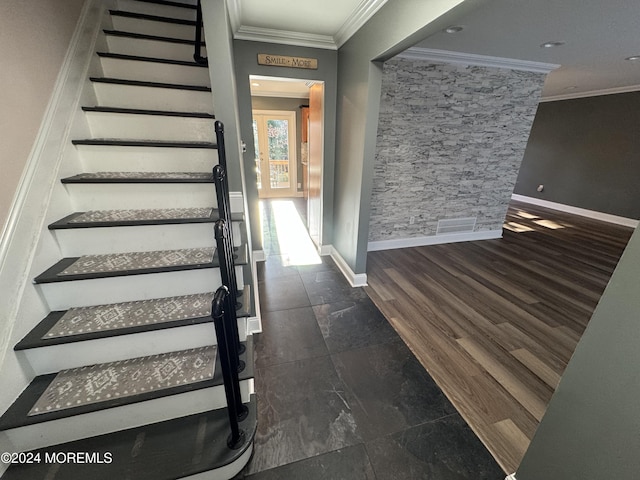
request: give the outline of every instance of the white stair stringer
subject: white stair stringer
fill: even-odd
[[[135,0],[117,0],[116,4],[118,9],[123,11],[139,13],[151,15],[161,16],[179,19],[194,20],[196,19],[196,10],[193,8],[186,8],[169,5],[158,4],[146,2],[142,2]],[[188,5],[195,5],[195,3],[179,2]]]
[[[49,421],[11,429],[4,432],[16,452],[25,451],[122,430],[152,423],[226,407],[226,400],[223,386],[219,385],[145,401]],[[240,380],[240,386],[243,402],[247,402],[254,391],[253,379]]]
[[[141,60],[116,58],[106,56],[102,56],[100,59],[103,75],[106,77],[145,81],[169,83],[184,83],[196,85],[210,86],[210,78],[207,69],[201,67]]]
[[[93,87],[100,106],[130,108],[177,111],[184,111],[213,114],[213,103],[211,91],[203,91],[151,86],[127,85],[97,82],[93,82]]]
[[[217,344],[216,336],[213,322],[208,322],[135,333],[34,348],[22,350],[37,376],[84,366],[119,361],[138,357],[155,355],[178,350],[185,350]],[[246,317],[238,317],[238,328],[240,341],[246,341]]]
[[[133,18],[116,15],[112,15],[111,18],[114,29],[127,32],[134,32],[146,35],[163,36],[193,41],[195,37],[195,25],[185,25],[138,18]],[[187,20],[195,20],[195,10],[192,16],[194,17]]]
[[[123,54],[147,57],[151,57],[192,62],[195,49],[193,43],[186,43],[170,42],[158,39],[134,39],[129,37],[111,34],[106,32],[106,40],[109,52]],[[202,48],[202,55],[206,57],[206,48]]]
[[[73,208],[78,211],[118,209],[186,208],[209,207],[216,206],[216,197],[214,183],[76,183],[70,183],[65,186],[70,195]]]
[[[174,147],[170,148],[129,146],[81,145],[76,145],[84,172],[116,171],[125,172],[162,172],[179,170],[193,172],[211,172],[213,168],[218,162],[217,150],[211,149]]]
[[[93,111],[86,111],[85,115],[94,138],[113,138],[130,140],[137,139],[173,141],[215,142],[214,120],[210,118],[199,118],[195,117],[146,114]]]
[[[52,232],[61,247],[62,256],[71,257],[101,253],[118,253],[166,250],[172,250],[209,247],[215,246],[213,223],[209,222],[204,223],[186,223],[151,225],[117,226],[102,227],[57,229]],[[234,246],[239,247],[241,240],[240,223],[232,222]]]
[[[210,292],[222,285],[219,268],[201,268],[196,269],[100,278],[46,283],[38,284],[51,311],[66,310],[72,307],[76,307],[133,301]],[[244,289],[243,266],[236,265],[235,270],[238,289]]]

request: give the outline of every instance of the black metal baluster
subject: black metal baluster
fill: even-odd
[[[218,351],[222,372],[231,431],[226,444],[232,449],[239,449],[246,442],[246,433],[239,427],[239,422],[245,419],[248,414],[248,409],[242,402],[238,373],[234,360],[235,356],[233,352],[235,342],[229,328],[235,316],[235,309],[231,307],[229,289],[223,285],[216,291],[212,304],[212,316],[215,326]]]
[[[197,4],[196,23],[196,28],[195,43],[194,47],[195,49],[193,58],[196,63],[200,65],[208,65],[208,60],[206,57],[202,57],[201,53],[202,43],[202,28],[203,30],[202,21],[202,17],[201,0],[198,0]]]
[[[220,272],[223,285],[227,285],[230,291],[229,298],[230,305],[234,305],[233,311],[228,314],[234,319],[229,326],[229,331],[232,333],[235,340],[234,352],[236,352],[236,357],[245,351],[245,347],[240,342],[238,329],[236,312],[237,306],[237,298],[234,292],[233,286],[236,282],[235,273],[235,266],[233,260],[231,241],[229,235],[229,229],[230,225],[224,220],[220,219],[215,224],[214,229],[218,256],[220,267]],[[244,369],[238,358],[238,368]]]

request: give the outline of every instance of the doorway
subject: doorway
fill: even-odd
[[[250,75],[253,120],[253,137],[255,149],[256,180],[259,199],[278,198],[304,197],[305,225],[314,243],[319,247],[322,241],[324,138],[324,81]]]
[[[296,180],[297,176],[296,169],[296,161],[294,152],[296,115],[294,111],[269,111],[253,110],[253,130],[255,150],[256,176],[259,198],[289,197],[296,196],[297,190]]]

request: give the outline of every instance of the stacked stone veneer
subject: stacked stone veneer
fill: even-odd
[[[448,64],[434,64],[426,61],[395,58],[384,64],[381,104],[374,173],[369,234],[369,241],[376,241],[431,236],[436,234],[437,222],[441,219],[477,217],[475,232],[501,229],[523,156],[546,74],[497,68]],[[415,216],[415,224],[410,224],[410,216]]]

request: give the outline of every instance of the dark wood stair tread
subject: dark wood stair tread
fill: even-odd
[[[72,145],[103,146],[117,146],[140,147],[174,148],[216,149],[217,147],[216,143],[206,142],[184,141],[139,140],[119,139],[93,138],[91,139],[78,139],[72,140]]]
[[[134,32],[129,32],[118,30],[108,29],[104,29],[103,32],[107,35],[130,38],[145,40],[158,41],[162,42],[183,44],[194,45],[196,40],[183,39],[171,37],[153,35],[145,34]],[[206,46],[204,43],[201,45]]]
[[[94,329],[89,332],[85,325],[80,325],[83,331],[63,336],[48,337],[48,334],[68,311],[55,311],[50,313],[14,347],[15,351],[58,345],[138,333],[212,322],[210,311],[211,302],[207,304],[209,314],[202,316],[195,315],[188,317],[179,314],[168,314],[166,319],[159,319],[156,314],[148,324],[148,317],[136,315],[136,324],[111,328]],[[237,318],[244,318],[253,315],[250,303],[252,298],[249,284],[245,286],[242,295],[242,307],[236,311]],[[107,314],[110,307],[129,306],[134,307],[142,302],[124,302],[119,304],[90,307],[88,309],[95,309],[98,315],[100,307],[104,307]],[[144,302],[148,305],[153,302],[153,307],[161,306],[163,300],[170,302],[174,297],[166,299],[156,299]],[[182,298],[195,297],[195,294],[178,297],[178,301]]]
[[[217,351],[213,378],[203,381],[197,380],[190,383],[119,397],[114,397],[95,403],[88,403],[63,409],[32,415],[28,414],[49,386],[55,379],[57,374],[38,375],[34,379],[0,418],[0,431],[22,427],[75,416],[164,397],[216,386],[223,385],[222,369],[218,352]],[[244,362],[245,366],[244,370],[239,373],[240,380],[250,379],[254,377],[254,364],[253,339],[250,335],[244,343],[246,349],[240,356],[240,360]]]
[[[148,14],[142,13],[133,12],[121,10],[109,10],[111,16],[116,16],[136,19],[141,20],[153,21],[167,23],[191,26],[196,27],[196,21],[194,20],[178,19],[174,18]]]
[[[246,436],[245,444],[239,450],[230,450],[225,443],[229,432],[227,409],[210,411],[98,436],[82,439],[37,450],[44,459],[46,452],[95,452],[103,455],[107,452],[112,455],[112,462],[79,464],[67,463],[60,464],[55,478],[106,480],[129,478],[139,480],[168,480],[193,475],[227,465],[240,458],[250,446],[256,432],[257,420],[256,399],[254,395],[246,405],[250,414],[239,424]],[[50,478],[51,464],[41,463],[12,465],[3,476],[3,480],[43,480]],[[202,447],[201,455],[196,455],[194,448]],[[144,438],[144,445],[139,441]]]
[[[212,119],[216,119],[213,114],[197,112],[171,111],[127,108],[102,106],[92,106],[94,107],[83,106],[82,109],[85,112],[90,112],[113,113],[119,114],[142,115],[160,116],[181,117],[193,118]]]
[[[160,273],[219,267],[219,262],[214,247],[204,249],[189,249],[148,252],[133,252],[120,254],[87,255],[80,257],[67,257],[59,261],[34,279],[34,283],[39,284],[126,276],[156,273]],[[246,243],[236,250],[238,257],[235,261],[236,266],[246,265],[248,261],[248,253]],[[107,270],[97,265],[115,265]],[[82,264],[92,264],[91,270]],[[157,266],[159,262],[165,265]]]
[[[140,61],[145,62],[167,64],[194,67],[206,68],[206,66],[192,61],[179,60],[151,57],[105,52],[97,52],[97,55],[102,58],[109,58],[121,60],[134,61]]]
[[[105,77],[90,77],[90,80],[95,83],[101,83],[121,85],[144,87],[174,89],[207,92],[211,92],[211,88],[207,86],[180,84],[134,80]]]

